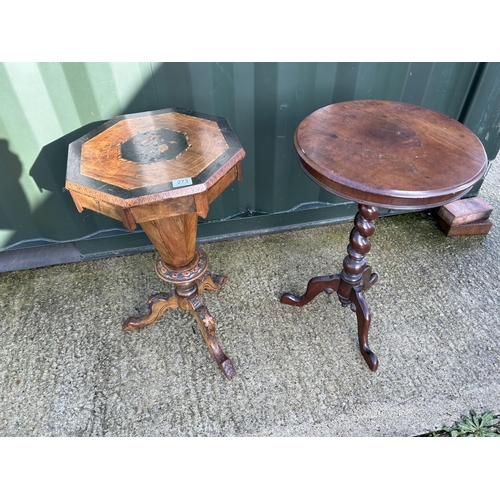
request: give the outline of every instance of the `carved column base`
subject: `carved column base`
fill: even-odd
[[[231,378],[235,375],[235,370],[231,361],[224,353],[220,347],[215,334],[215,321],[201,300],[201,295],[205,290],[214,291],[222,287],[227,279],[224,275],[212,275],[207,271],[208,259],[205,252],[198,250],[192,265],[185,268],[174,268],[166,266],[159,257],[156,262],[156,272],[164,280],[174,284],[174,290],[171,294],[163,292],[150,296],[147,303],[149,313],[140,317],[130,317],[123,323],[123,329],[129,331],[143,328],[155,322],[169,309],[179,308],[192,314],[196,320],[209,350],[215,360],[226,377]]]

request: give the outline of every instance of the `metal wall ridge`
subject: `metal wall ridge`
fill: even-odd
[[[210,237],[223,239],[235,233],[230,225],[239,223],[243,236],[256,230],[246,218],[279,231],[281,218],[286,218],[285,227],[299,227],[304,224],[343,220],[345,200],[325,191],[309,180],[298,166],[293,145],[293,134],[300,121],[313,111],[328,104],[356,99],[380,99],[406,102],[430,108],[459,120],[476,133],[484,145],[490,160],[495,158],[500,148],[500,63],[460,62],[347,62],[185,63],[53,63],[0,63],[0,223],[0,252],[67,242],[80,242],[88,247],[92,240],[114,239],[113,252],[126,253],[137,247],[134,238],[124,232],[120,222],[87,210],[79,214],[68,192],[64,192],[68,145],[105,121],[120,115],[177,107],[227,118],[247,153],[242,164],[242,183],[235,182],[211,204],[207,221],[199,224],[199,232],[210,231]],[[478,194],[479,182],[472,192]]]

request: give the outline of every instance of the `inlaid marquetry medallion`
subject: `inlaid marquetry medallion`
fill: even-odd
[[[129,190],[163,184],[179,178],[195,177],[208,167],[229,147],[217,123],[213,121],[176,112],[166,113],[127,119],[116,123],[82,145],[80,173],[85,176]]]

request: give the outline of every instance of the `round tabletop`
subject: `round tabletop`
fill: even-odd
[[[376,100],[360,100],[337,103],[318,109],[303,120],[296,130],[294,140],[300,163],[306,174],[325,189],[343,198],[364,204],[388,208],[413,209],[436,207],[462,197],[483,177],[489,162],[482,143],[468,128],[455,120],[438,112],[415,105],[397,102]]]

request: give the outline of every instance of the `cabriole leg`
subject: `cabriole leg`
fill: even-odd
[[[357,213],[354,220],[354,227],[351,232],[349,244],[347,248],[348,255],[344,258],[342,274],[316,277],[309,280],[305,293],[299,296],[288,293],[283,294],[280,300],[283,304],[301,307],[309,303],[321,292],[331,293],[337,292],[341,305],[345,307],[349,305],[357,314],[359,343],[361,352],[370,369],[375,372],[378,367],[378,359],[368,346],[368,334],[371,318],[367,304],[362,291],[367,290],[377,281],[378,277],[366,263],[365,256],[370,250],[371,246],[368,238],[374,234],[375,228],[373,222],[378,218],[378,208],[359,204]]]

